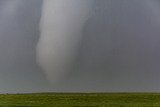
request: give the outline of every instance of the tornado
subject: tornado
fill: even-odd
[[[36,52],[36,57],[37,63],[42,70],[43,70],[46,75],[47,79],[52,83],[56,83],[65,77],[67,73],[69,73],[74,65],[78,50],[78,48],[80,44],[83,33],[82,34],[84,24],[90,16],[91,15],[92,5],[93,0],[44,0],[43,3],[42,7],[42,11],[39,28],[40,32],[40,37],[37,45]]]

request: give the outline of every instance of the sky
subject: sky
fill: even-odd
[[[86,1],[78,0],[68,0],[68,3],[63,0],[54,0],[50,2],[39,0],[0,0],[0,93],[11,93],[34,92],[159,92],[160,90],[160,41],[160,0],[84,0]],[[56,9],[52,12],[47,9]],[[50,8],[46,6],[49,4]]]

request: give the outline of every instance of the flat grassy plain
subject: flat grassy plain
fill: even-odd
[[[35,93],[31,94],[0,94],[0,107],[11,107],[9,106],[16,107],[160,107],[160,93]]]

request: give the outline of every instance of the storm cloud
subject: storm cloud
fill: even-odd
[[[158,92],[160,89],[159,81],[160,69],[160,29],[160,4],[159,0],[78,0],[0,0],[0,88],[0,92],[38,92],[42,91],[44,92],[48,91],[61,92],[96,92],[131,91],[138,92],[143,91],[152,92]]]

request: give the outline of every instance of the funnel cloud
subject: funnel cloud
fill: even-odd
[[[42,13],[40,23],[40,38],[37,47],[37,61],[40,67],[44,70],[46,75],[50,81],[54,82],[62,78],[67,72],[71,70],[73,65],[74,65],[76,56],[77,56],[77,50],[79,46],[82,36],[82,29],[85,22],[89,17],[92,3],[90,2],[93,0],[44,0],[43,3]]]

